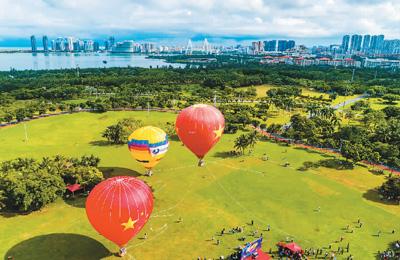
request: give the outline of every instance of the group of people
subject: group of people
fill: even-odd
[[[380,258],[380,259],[384,260],[389,259],[400,259],[400,239],[393,244],[393,248],[385,251],[381,253],[379,252],[378,254]]]

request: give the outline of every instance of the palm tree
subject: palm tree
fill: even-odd
[[[256,131],[252,131],[254,132],[250,133],[246,136],[247,138],[248,145],[250,148],[254,148],[254,147],[258,140],[258,136]]]
[[[237,150],[239,150],[241,154],[244,154],[245,150],[249,146],[247,138],[245,134],[241,134],[235,141],[234,148]]]

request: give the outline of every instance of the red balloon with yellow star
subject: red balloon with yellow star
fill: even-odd
[[[96,185],[89,195],[86,202],[86,214],[92,226],[102,235],[122,248],[125,245],[141,230],[148,220],[153,209],[153,198],[151,190],[143,181],[132,177],[124,176],[120,176],[107,179]]]
[[[218,109],[213,106],[204,104],[196,104],[182,110],[179,114],[176,121],[176,131],[180,139],[186,147],[196,155],[200,159],[199,166],[203,166],[203,158],[214,145],[220,140],[225,126],[225,122],[223,114]]]

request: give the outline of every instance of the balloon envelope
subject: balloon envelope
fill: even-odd
[[[153,197],[150,188],[142,181],[132,177],[124,176],[120,176],[108,179],[96,185],[89,195],[86,202],[86,214],[91,224],[100,234],[121,247],[125,244],[140,231],[148,220],[153,209]]]
[[[167,134],[161,129],[156,127],[150,126],[146,126],[136,130],[129,136],[128,141],[128,146],[132,156],[135,159],[146,168],[149,169],[153,168],[165,155],[168,149],[169,144]]]
[[[225,123],[224,117],[218,109],[210,105],[201,104],[197,104],[184,109],[179,114],[176,121],[176,130],[179,137],[186,147],[188,147],[199,159],[203,158],[206,154],[219,140],[222,135],[224,129]]]

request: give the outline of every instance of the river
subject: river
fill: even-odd
[[[24,53],[17,52],[13,53],[0,53],[0,71],[7,71],[12,68],[18,70],[46,70],[50,69],[81,68],[93,68],[116,67],[125,67],[129,66],[134,67],[143,67],[143,68],[167,66],[180,67],[184,65],[180,64],[171,64],[159,59],[147,59],[145,55],[132,54],[126,53],[58,53]]]

